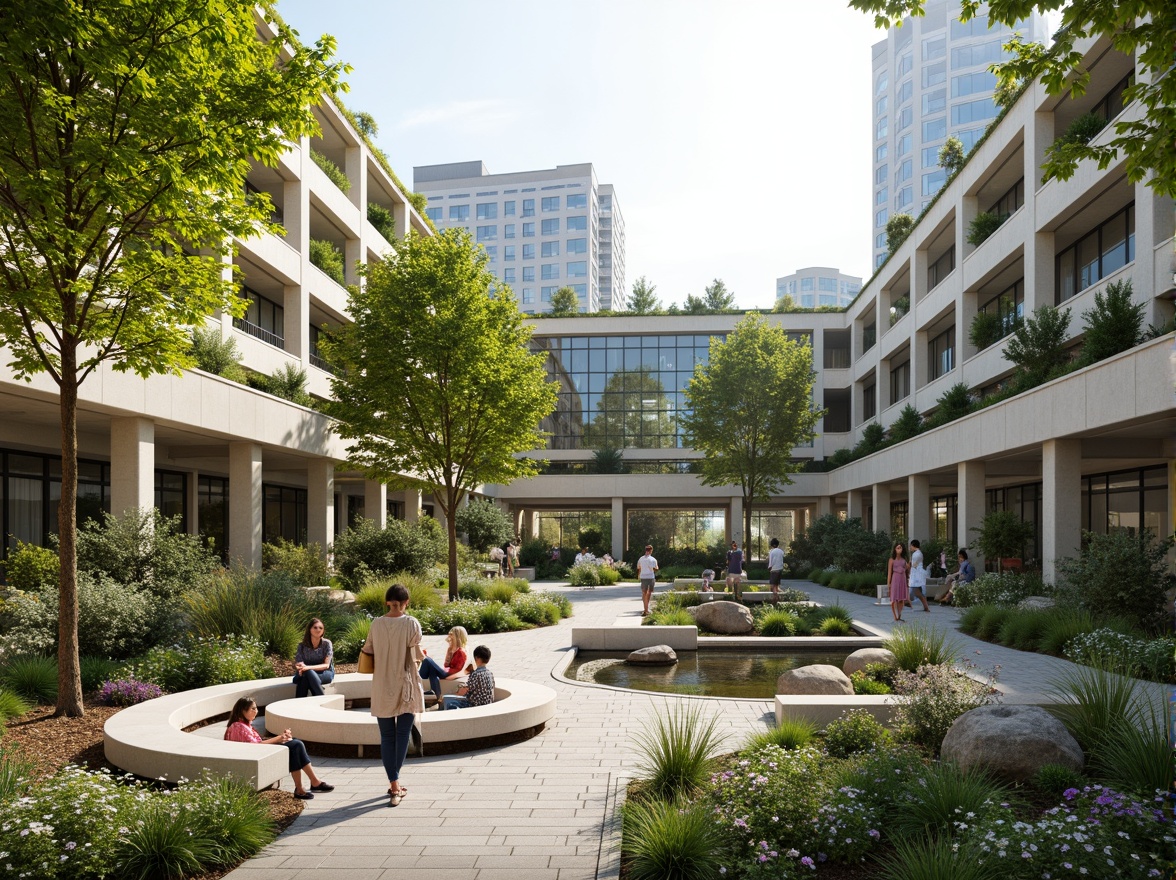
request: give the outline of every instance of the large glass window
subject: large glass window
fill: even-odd
[[[954,19],[950,22],[951,36],[953,40],[986,35],[989,31],[988,14],[978,14],[965,22]],[[995,30],[999,30],[1001,26],[997,25]]]
[[[933,289],[955,269],[955,248],[954,243],[949,249],[932,263],[928,269],[928,290]]]
[[[570,194],[566,196],[566,207],[569,209],[579,209],[586,208],[588,203],[588,198],[586,193]]]
[[[951,49],[951,68],[954,70],[990,64],[1000,61],[1002,56],[1001,43],[999,39],[984,43],[955,48]]]
[[[922,94],[922,110],[923,114],[942,113],[946,107],[946,89],[938,89],[933,91]]]
[[[505,245],[503,256],[504,261],[512,261],[516,259],[516,245]]]
[[[508,284],[513,284],[516,282],[517,272],[514,267],[508,267],[503,269],[503,281]]]
[[[182,531],[187,531],[187,477],[185,473],[179,472],[156,470],[154,476],[154,504],[163,516],[169,518],[180,517]]]
[[[986,302],[979,310],[979,312],[996,315],[1000,322],[1001,338],[1013,332],[1024,317],[1024,287],[1023,280],[1018,280],[1014,284]]]
[[[726,519],[724,510],[665,509],[661,510],[628,510],[627,548],[641,548],[650,543],[657,547],[702,549],[725,542]]]
[[[523,282],[531,282],[535,281],[535,266],[523,266]]]
[[[463,222],[468,221],[470,213],[468,204],[466,205],[449,205],[449,221],[454,222]]]
[[[567,239],[566,246],[566,252],[569,254],[586,254],[588,250],[586,238]]]
[[[536,510],[534,517],[538,538],[550,546],[563,548],[573,554],[581,547],[580,533],[591,529],[600,534],[605,542],[611,541],[612,516],[610,511],[591,510],[569,511],[558,511]],[[570,564],[573,560],[563,560]]]
[[[923,136],[923,141],[927,142],[945,139],[947,131],[947,125],[945,117],[940,117],[935,119],[924,121],[922,126]]]
[[[954,368],[954,355],[955,329],[953,325],[929,341],[929,349],[931,373],[931,379],[935,380],[951,372]]]
[[[874,418],[876,414],[876,384],[872,383],[863,387],[863,402],[862,421],[868,421]]]
[[[536,224],[533,222],[524,222],[522,225],[522,237],[534,237],[536,234]]]
[[[894,404],[903,400],[910,395],[910,361],[891,368],[890,377],[890,403]]]
[[[559,263],[551,263],[549,264],[542,264],[541,269],[541,278],[544,280],[556,280],[560,278]]]
[[[522,247],[522,260],[532,260],[536,258],[536,246],[533,244],[524,244]]]
[[[516,216],[516,200],[508,200],[503,202],[503,212],[504,216]]]
[[[946,172],[941,169],[937,171],[922,175],[922,196],[931,196],[938,192],[944,184],[946,179]]]
[[[197,481],[197,513],[200,536],[214,553],[224,562],[228,562],[228,480],[220,477],[200,475]]]
[[[946,53],[946,36],[940,36],[924,39],[922,45],[922,61],[933,61],[945,57]]]
[[[1096,283],[1135,259],[1135,210],[1133,204],[1116,214],[1061,252],[1057,258],[1057,298],[1059,302],[1064,301]]]
[[[991,93],[995,90],[997,82],[995,74],[989,71],[981,71],[973,73],[964,74],[952,77],[951,86],[952,97],[956,98],[981,93]]]
[[[929,88],[942,83],[946,81],[946,65],[944,61],[940,61],[936,63],[927,65],[922,68],[922,85],[924,89]]]
[[[587,261],[573,261],[566,264],[567,278],[580,278],[587,277]]]
[[[535,215],[535,199],[531,198],[532,199],[523,199],[522,212],[522,217],[530,217]]]
[[[900,158],[910,153],[912,146],[912,139],[910,134],[907,134],[897,139],[896,156]]]
[[[279,348],[284,348],[284,310],[283,306],[246,287],[241,290],[240,295],[248,304],[244,316],[233,320],[234,327]]]
[[[497,203],[480,203],[476,205],[476,215],[478,220],[488,220],[497,219],[498,213],[498,207]]]
[[[486,225],[484,226],[477,226],[476,237],[478,242],[497,240],[497,225]]]
[[[560,210],[560,200],[559,196],[554,196],[552,197],[543,197],[541,207],[543,212],[552,212]]]
[[[436,224],[442,222],[443,212],[443,207],[428,207],[426,210],[426,214],[431,221]]]
[[[913,92],[913,84],[911,80],[906,80],[899,88],[896,93],[896,106],[900,107],[912,98]]]
[[[541,257],[546,258],[558,256],[560,255],[560,242],[557,240],[553,241],[549,241],[541,243]]]
[[[555,218],[551,219],[545,219],[541,221],[541,234],[545,236],[558,234],[560,230],[559,218]]]
[[[1100,534],[1120,531],[1136,536],[1146,531],[1159,538],[1171,534],[1167,504],[1167,474],[1164,465],[1083,477],[1082,528]]]
[[[965,125],[979,121],[991,119],[997,115],[998,110],[993,100],[988,98],[953,105],[951,109],[951,125]]]
[[[307,490],[305,489],[263,484],[263,530],[264,538],[267,543],[273,543],[279,538],[303,546],[307,543]]]
[[[565,228],[568,232],[575,231],[587,231],[587,217],[582,215],[580,216],[571,216],[565,218]]]

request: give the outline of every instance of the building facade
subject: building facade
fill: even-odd
[[[414,188],[428,198],[427,214],[438,229],[465,228],[490,257],[490,271],[513,290],[523,312],[535,315],[550,311],[553,293],[568,285],[577,293],[581,312],[590,313],[624,304],[624,222],[612,185],[598,184],[592,163],[560,166],[554,169],[491,175],[481,161],[414,167]]]
[[[807,267],[776,280],[776,300],[788,295],[799,308],[835,307],[844,308],[850,305],[862,288],[862,278],[846,275],[834,268],[824,267]]]
[[[707,340],[731,332],[738,315],[552,319],[535,322],[536,344],[551,353],[553,373],[562,383],[561,409],[552,420],[548,474],[491,490],[516,515],[526,534],[544,534],[547,523],[608,525],[614,556],[643,544],[655,528],[679,541],[715,533],[757,544],[773,530],[781,538],[820,515],[839,511],[879,529],[966,545],[988,511],[1007,508],[1035,526],[1025,553],[1052,581],[1058,559],[1077,553],[1082,530],[1172,533],[1176,506],[1176,411],[1173,333],[1167,332],[1128,350],[827,472],[801,472],[781,494],[757,509],[752,536],[742,536],[742,500],[734,487],[704,487],[690,468],[699,453],[683,447],[676,425],[683,383],[707,354]],[[962,383],[976,399],[1011,379],[1015,368],[1003,355],[1016,321],[1043,306],[1057,306],[1068,315],[1067,348],[1074,354],[1082,347],[1084,315],[1110,284],[1127,282],[1148,326],[1170,327],[1176,298],[1176,207],[1145,184],[1129,182],[1121,159],[1103,170],[1084,162],[1071,180],[1040,182],[1045,151],[1076,117],[1092,111],[1110,122],[1133,118],[1140,108],[1121,104],[1122,87],[1134,73],[1134,62],[1101,38],[1082,45],[1091,78],[1085,95],[1052,97],[1037,83],[1024,92],[901,245],[844,313],[774,313],[765,319],[812,341],[816,379],[814,397],[827,411],[812,447],[793,449],[794,459],[819,461],[856,444],[871,423],[889,428],[908,406],[929,417],[946,391]],[[972,221],[982,212],[1000,214],[1004,223],[978,246],[968,242]],[[622,446],[625,474],[598,473],[595,450]],[[998,338],[973,345],[971,329],[981,313],[997,315]]]
[[[872,46],[873,158],[872,216],[874,268],[880,265],[887,253],[885,226],[891,214],[906,213],[916,217],[942,187],[946,178],[937,154],[949,136],[956,136],[969,152],[999,110],[992,99],[997,80],[987,67],[1008,57],[1002,48],[1015,31],[998,25],[990,29],[986,9],[966,23],[958,20],[959,4],[950,0],[929,0],[924,16],[904,19],[901,27],[890,27],[886,38]],[[1049,37],[1044,19],[1036,12],[1016,31],[1029,41],[1046,42]]]

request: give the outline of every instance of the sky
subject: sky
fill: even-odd
[[[871,45],[886,36],[873,28],[872,16],[851,10],[842,0],[423,0],[278,0],[278,11],[305,43],[329,33],[337,39],[337,57],[353,66],[343,104],[372,114],[380,125],[376,141],[406,184],[411,185],[413,166],[481,159],[492,174],[593,162],[598,182],[613,184],[626,227],[626,288],[645,275],[664,304],[680,303],[718,277],[724,280],[740,308],[765,308],[775,303],[775,279],[807,266],[826,266],[867,278],[871,260]]]

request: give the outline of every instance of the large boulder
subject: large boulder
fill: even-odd
[[[1083,768],[1084,756],[1081,748],[1062,723],[1041,707],[1017,705],[994,705],[974,709],[958,717],[944,738],[941,753],[942,760],[954,762],[964,771],[972,768],[985,769],[1004,780],[1012,782],[1027,781],[1045,764],[1059,764],[1077,771]]]
[[[851,680],[837,666],[822,664],[814,664],[786,671],[779,676],[776,687],[776,695],[828,695],[832,696],[853,695],[854,691]]]
[[[846,659],[843,665],[843,671],[848,677],[855,672],[864,671],[868,664],[880,663],[892,666],[896,665],[896,657],[890,650],[883,648],[862,648],[851,653]]]
[[[729,601],[714,601],[691,607],[688,610],[700,627],[714,633],[729,635],[740,635],[754,631],[754,619],[749,609],[740,603]]]
[[[629,664],[652,665],[671,665],[677,663],[678,659],[674,650],[669,645],[661,645],[645,647],[631,652],[627,659]]]

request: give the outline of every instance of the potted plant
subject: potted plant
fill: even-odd
[[[996,560],[998,573],[1008,567],[1020,568],[1021,562],[1020,555],[1025,544],[1036,535],[1033,523],[1023,521],[1014,512],[1002,510],[991,512],[985,517],[980,526],[972,529],[977,535],[971,546],[976,549],[988,560]]]

